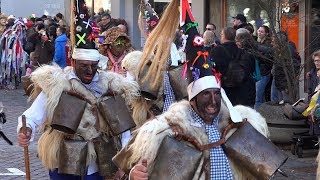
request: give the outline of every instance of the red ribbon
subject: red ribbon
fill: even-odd
[[[186,78],[186,74],[188,66],[188,62],[190,61],[186,61],[183,68],[182,75],[183,78]]]
[[[216,80],[218,83],[221,88],[221,80],[220,82],[221,78],[221,73],[216,70],[217,69],[212,68],[213,74],[215,76]]]
[[[188,0],[180,0],[180,2],[181,12],[180,10],[181,16],[180,25],[183,26],[185,22],[187,13],[188,11],[189,16],[191,21],[194,22],[195,20],[191,11]]]

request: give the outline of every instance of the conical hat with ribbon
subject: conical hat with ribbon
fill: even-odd
[[[78,60],[82,60],[99,61],[100,57],[100,56],[99,52],[95,49],[95,45],[94,38],[95,40],[95,35],[92,30],[96,23],[92,20],[90,18],[85,0],[73,0],[73,5],[72,9],[73,13],[71,21],[73,23],[71,26],[71,33],[72,39],[74,39],[73,43],[74,49],[72,54],[72,58]]]

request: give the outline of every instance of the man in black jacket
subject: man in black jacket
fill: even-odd
[[[255,69],[255,63],[254,59],[250,58],[246,52],[238,48],[234,40],[236,34],[234,28],[229,27],[222,30],[221,35],[221,40],[222,44],[218,46],[211,51],[210,56],[215,66],[215,70],[221,73],[222,87],[225,89],[226,93],[233,105],[239,104],[248,106],[253,107],[255,102],[255,82],[251,75]]]
[[[245,28],[243,27],[247,26],[247,21],[246,17],[242,14],[238,14],[234,17],[231,18],[235,19],[233,21],[234,30],[235,28],[236,30],[240,28]]]

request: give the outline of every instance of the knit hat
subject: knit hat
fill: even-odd
[[[98,61],[100,60],[100,56],[99,51],[95,49],[95,45],[94,41],[95,37],[94,32],[93,34],[92,29],[96,24],[92,19],[91,21],[88,11],[85,0],[74,0],[74,5],[73,9],[74,13],[73,22],[74,20],[74,28],[71,33],[71,34],[75,36],[75,48],[73,49],[72,58],[76,60],[81,60]]]

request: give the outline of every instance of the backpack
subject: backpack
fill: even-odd
[[[235,57],[232,57],[230,53],[222,46],[227,56],[230,60],[226,73],[222,76],[222,80],[223,86],[228,87],[234,87],[238,86],[242,83],[244,82],[246,76],[244,71],[243,69],[238,63],[244,51],[240,50],[238,52]]]

